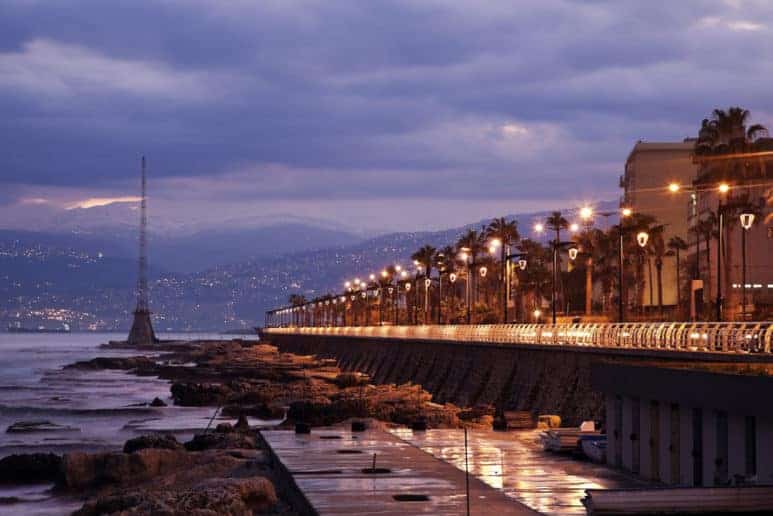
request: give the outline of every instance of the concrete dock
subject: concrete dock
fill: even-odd
[[[469,430],[468,435],[468,458],[470,475],[479,478],[487,484],[541,513],[561,515],[572,514],[587,514],[581,502],[586,489],[609,489],[639,487],[646,487],[648,483],[640,481],[606,466],[576,459],[570,456],[545,452],[537,442],[539,431],[530,430],[509,432],[497,432],[490,430]],[[393,429],[392,433],[438,458],[464,470],[464,443],[463,430],[453,429],[433,429],[422,432],[413,432],[409,429]]]
[[[261,434],[286,482],[293,483],[303,498],[301,502],[310,514],[331,515],[403,515],[413,514],[458,515],[466,514],[465,472],[429,454],[388,432],[375,429],[353,433],[347,428],[314,429],[310,435],[299,435],[287,430],[265,430]],[[470,494],[470,514],[525,515],[538,514],[526,506],[476,478],[471,474],[469,478]],[[375,473],[366,472],[372,465],[375,453],[377,472],[382,468],[387,471]]]

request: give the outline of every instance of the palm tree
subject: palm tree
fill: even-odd
[[[665,226],[661,224],[650,227],[649,232],[650,236],[648,249],[650,254],[654,257],[657,277],[658,301],[659,312],[662,319],[663,313],[662,276],[663,260],[666,255],[666,245],[664,237]],[[650,283],[650,297],[652,297],[652,286]],[[652,298],[649,303],[652,304]]]
[[[485,249],[485,237],[482,231],[478,232],[470,228],[457,242],[457,250],[466,252],[469,256],[469,261],[467,265],[467,282],[469,282],[470,298],[468,301],[468,310],[471,314],[471,306],[475,297],[475,282],[474,280],[476,267],[479,258],[483,253]]]
[[[680,236],[673,236],[668,240],[667,245],[668,249],[667,256],[675,256],[676,264],[677,303],[677,311],[681,310],[681,294],[682,288],[680,276],[681,269],[680,268],[680,252],[688,250],[688,245]]]
[[[500,289],[501,305],[503,308],[503,322],[507,322],[507,290],[510,286],[506,284],[506,277],[507,272],[506,255],[510,246],[516,243],[520,238],[517,226],[517,220],[509,221],[503,217],[492,219],[485,231],[486,236],[491,239],[498,239],[501,245],[500,250],[499,284],[503,287]]]
[[[593,281],[594,257],[597,253],[597,242],[602,238],[603,232],[597,229],[588,228],[574,237],[579,249],[585,257],[585,315],[592,315]]]

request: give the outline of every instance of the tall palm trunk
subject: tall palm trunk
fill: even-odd
[[[654,288],[653,281],[652,266],[652,262],[649,256],[647,257],[648,279],[649,303],[651,308],[654,304],[654,294],[653,296]]]
[[[658,286],[658,302],[659,312],[662,319],[663,316],[663,306],[662,283],[662,273],[663,263],[661,257],[656,260],[657,288]]]
[[[585,301],[585,314],[589,316],[592,314],[593,284],[593,258],[588,258],[586,264],[586,268]]]

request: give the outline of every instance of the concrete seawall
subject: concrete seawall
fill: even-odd
[[[528,410],[537,413],[560,414],[566,424],[575,424],[584,419],[602,419],[604,414],[604,399],[602,395],[591,390],[590,372],[593,363],[615,357],[611,354],[560,349],[544,349],[467,343],[463,345],[445,342],[362,339],[336,336],[286,335],[271,334],[265,338],[283,351],[299,354],[314,354],[321,357],[335,359],[342,370],[359,371],[369,375],[374,383],[418,383],[432,393],[436,402],[450,402],[463,407],[484,404],[502,405],[508,410]]]

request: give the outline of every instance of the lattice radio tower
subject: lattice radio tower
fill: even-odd
[[[148,297],[147,264],[147,224],[146,173],[146,161],[144,155],[141,160],[141,195],[139,241],[139,262],[137,286],[137,302],[132,326],[127,340],[130,344],[141,345],[155,343],[157,341],[151,322]]]

